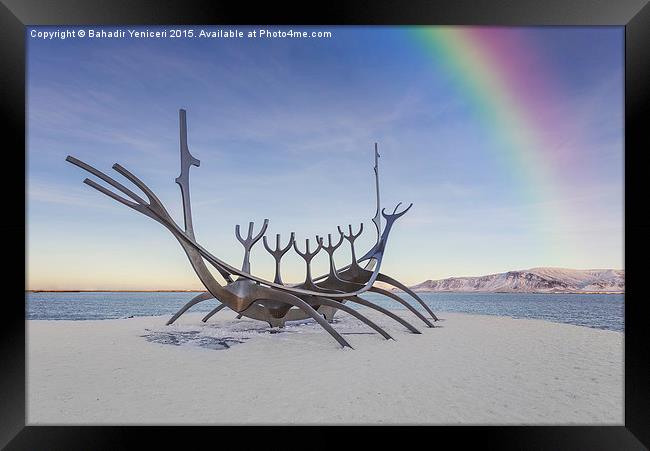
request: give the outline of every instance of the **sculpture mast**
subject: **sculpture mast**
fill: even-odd
[[[380,198],[379,187],[378,164],[378,159],[380,156],[377,149],[377,143],[375,143],[375,163],[374,167],[376,186],[376,214],[372,220],[374,223],[377,230],[377,241],[381,236],[381,227]]]
[[[182,196],[184,216],[185,232],[192,238],[194,238],[191,209],[189,183],[189,170],[192,165],[198,167],[200,166],[200,161],[191,155],[187,143],[186,109],[179,109],[180,135],[180,146],[181,168],[181,174],[174,180],[180,187]]]
[[[193,228],[191,208],[189,182],[189,172],[191,166],[200,167],[200,161],[191,155],[188,147],[187,140],[186,110],[180,108],[179,113],[180,143],[180,153],[181,173],[175,180],[181,190],[183,206],[185,232],[192,240],[196,240]],[[222,268],[217,268],[222,277],[228,282],[232,282],[231,276],[227,271]],[[197,263],[204,271],[208,271],[203,261],[199,258]]]

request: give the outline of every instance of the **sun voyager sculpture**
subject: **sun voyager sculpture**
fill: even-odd
[[[363,222],[357,232],[349,224],[347,234],[339,226],[337,238],[332,241],[332,234],[328,234],[326,245],[323,237],[316,236],[315,247],[310,247],[310,240],[306,238],[304,252],[298,244],[292,231],[286,246],[282,246],[279,233],[275,238],[275,248],[270,247],[265,234],[269,221],[265,219],[260,231],[254,235],[254,223],[250,221],[246,237],[241,236],[239,224],[235,228],[235,235],[245,249],[241,270],[223,261],[208,251],[196,241],[192,218],[189,183],[190,167],[200,165],[200,161],[191,155],[187,143],[186,110],[179,110],[181,171],[175,181],[180,186],[184,218],[184,228],[178,225],[156,195],[143,182],[124,167],[116,163],[111,167],[143,192],[146,200],[116,180],[86,163],[68,155],[65,160],[83,169],[122,193],[126,198],[88,178],[83,182],[109,197],[156,221],[169,230],[181,245],[198,277],[207,291],[196,296],[180,309],[166,324],[171,324],[195,304],[215,298],[220,304],[201,320],[205,322],[223,308],[227,307],[238,313],[238,318],[245,317],[266,322],[272,327],[283,327],[285,322],[312,318],[343,347],[352,347],[331,325],[336,312],[340,310],[353,316],[387,339],[393,339],[387,332],[357,310],[345,304],[355,304],[378,311],[396,321],[413,333],[421,333],[414,326],[394,313],[362,297],[365,292],[377,293],[392,299],[411,311],[428,327],[434,327],[433,323],[409,302],[391,291],[375,286],[375,282],[382,282],[406,292],[421,305],[434,322],[439,320],[422,299],[402,283],[380,272],[381,265],[390,232],[396,220],[405,214],[413,204],[398,212],[401,202],[390,214],[380,207],[378,161],[379,156],[375,143],[375,157],[376,215],[372,218],[377,234],[376,243],[360,258],[356,258],[355,241],[363,232]],[[275,261],[275,276],[273,282],[251,274],[250,255],[251,249],[260,239]],[[286,285],[281,279],[281,259],[292,248],[305,260],[306,276],[304,282],[298,285]],[[329,272],[319,277],[312,278],[311,261],[323,249],[329,256]],[[345,239],[349,243],[352,255],[351,264],[338,269],[335,264],[334,255]],[[225,280],[225,285],[219,284],[208,268],[209,263]],[[386,223],[382,227],[382,215]]]

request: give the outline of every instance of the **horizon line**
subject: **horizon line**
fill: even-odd
[[[208,291],[205,289],[25,289],[25,292],[203,292]],[[439,279],[427,279],[409,286],[417,285],[432,280],[443,280],[459,278],[466,278],[483,277],[496,274],[501,274],[516,271],[528,271],[536,269],[555,269],[581,271],[603,271],[607,270],[620,271],[625,271],[625,268],[574,268],[546,266],[537,266],[525,269],[518,269],[486,274],[469,276],[452,276]]]

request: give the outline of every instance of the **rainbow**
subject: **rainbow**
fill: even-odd
[[[570,157],[567,151],[574,142],[567,142],[567,125],[557,110],[562,90],[558,77],[553,74],[534,40],[522,29],[491,27],[436,27],[412,27],[410,32],[439,71],[445,71],[456,85],[459,94],[468,98],[477,120],[483,124],[494,140],[492,148],[497,149],[495,157],[506,165],[507,171],[517,182],[520,193],[531,207],[531,213],[564,222],[572,216],[559,205],[562,180],[562,167]],[[567,244],[555,241],[556,245]]]

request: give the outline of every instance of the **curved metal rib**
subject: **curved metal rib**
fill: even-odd
[[[409,303],[393,293],[378,287],[370,287],[369,291],[378,293],[388,297],[398,302],[404,306],[417,316],[421,320],[429,327],[433,328],[435,326],[416,309]]]
[[[303,311],[317,322],[322,327],[343,347],[352,347],[344,338],[307,303],[301,299],[288,293],[281,292],[257,285],[251,284],[249,292],[251,300],[249,307],[254,307],[254,304],[266,300],[274,300],[282,302],[298,308]],[[213,296],[209,293],[202,293],[191,300],[168,321],[167,325],[171,324],[187,310],[197,303],[208,299],[212,299]],[[207,315],[203,320],[204,322],[217,312],[225,307],[225,304],[221,304]]]
[[[200,302],[210,299],[214,297],[211,293],[205,292],[196,296],[191,300],[184,305],[177,313],[173,315],[171,319],[167,321],[166,325],[169,325],[176,321],[183,313],[193,306]]]
[[[345,304],[326,298],[322,297],[318,297],[318,302],[326,306],[339,310],[341,310],[348,313],[361,321],[382,335],[385,339],[394,339],[388,333],[372,321],[354,309],[345,305]]]
[[[96,176],[110,185],[114,187],[131,198],[136,202],[142,204],[147,204],[142,198],[126,187],[109,176],[84,162],[69,155],[66,157],[66,161],[79,167]]]
[[[310,316],[322,327],[343,347],[352,347],[322,316],[318,314],[316,310],[300,298],[289,293],[283,292],[258,285],[251,285],[253,288],[251,293],[256,302],[263,300],[275,300],[298,307]]]
[[[430,314],[434,321],[438,321],[438,319],[426,303],[413,291],[405,285],[398,281],[382,273],[379,273],[377,279],[378,280],[388,284],[402,290],[411,296]]]
[[[331,297],[333,293],[343,293],[348,290],[352,291],[357,287],[362,285],[352,282],[343,280],[336,276],[333,278],[327,278],[321,282],[315,288],[321,290],[326,296]],[[355,302],[385,314],[398,322],[414,333],[420,333],[415,327],[405,320],[386,309],[378,305],[358,296],[354,296],[344,299],[351,302]]]
[[[390,317],[404,326],[410,331],[415,334],[421,334],[421,332],[405,320],[386,309],[369,301],[358,296],[351,296],[347,298],[350,302],[354,302],[360,304],[378,311]]]
[[[221,310],[227,306],[224,304],[220,304],[206,315],[203,319],[202,317],[202,322],[206,323],[205,322],[214,315]]]

